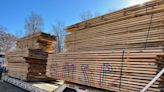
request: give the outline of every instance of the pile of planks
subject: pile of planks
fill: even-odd
[[[47,78],[46,75],[46,65],[47,61],[48,53],[44,52],[40,50],[36,50],[28,49],[26,50],[18,50],[14,52],[11,52],[7,53],[7,58],[6,56],[8,63],[8,75],[12,77],[27,81],[36,81],[43,80]]]
[[[8,75],[12,77],[20,79],[26,81],[46,81],[50,79],[46,75],[46,67],[47,63],[48,53],[51,53],[53,50],[54,42],[52,42],[56,40],[54,36],[51,36],[47,34],[41,32],[34,34],[20,39],[17,43],[16,50],[11,52],[7,52],[6,55],[7,63]]]
[[[79,23],[68,27],[66,29],[71,33],[65,37],[65,47],[66,51],[70,52],[85,51],[109,50],[118,49],[142,49],[154,47],[156,48],[160,48],[164,46],[164,1],[162,0],[153,0],[151,1],[146,3],[142,5],[138,5],[127,8],[111,13],[101,16],[85,21]]]
[[[56,39],[57,41],[56,37],[49,34],[48,34],[41,32],[37,32],[37,33],[27,36],[18,40],[16,44],[16,48],[19,49],[26,49],[24,48],[33,49],[40,49],[44,51],[45,52],[51,53],[54,52],[55,48],[54,50],[55,46],[54,48],[55,44]]]
[[[101,16],[85,21],[76,24],[68,27],[67,26],[66,30],[71,33],[67,35],[65,39],[65,48],[67,52],[63,53],[55,54],[49,54],[48,58],[47,67],[47,76],[52,78],[59,79],[71,82],[89,86],[118,92],[138,92],[148,84],[164,66],[164,53],[163,49],[164,43],[164,0],[153,0],[142,5],[138,5],[127,8],[111,13]],[[164,84],[164,75],[162,75],[148,90],[147,92],[163,92]]]
[[[47,66],[47,75],[52,78],[59,79],[71,82],[85,85],[93,87],[100,88],[112,91],[121,92],[139,92],[150,80],[154,78],[157,73],[164,67],[164,54],[163,50],[159,49],[155,50],[127,50],[121,51],[123,50],[105,51],[98,51],[76,52],[69,52],[57,54],[49,54]],[[164,87],[164,76],[163,76],[157,81],[149,88],[147,92],[160,92]]]

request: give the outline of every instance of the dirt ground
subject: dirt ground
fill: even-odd
[[[0,92],[28,92],[26,91],[25,91],[19,88],[15,87],[15,86],[5,82],[0,81]]]

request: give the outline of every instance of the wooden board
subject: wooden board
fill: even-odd
[[[11,52],[7,52],[6,55],[8,58],[11,57],[19,57],[17,58],[21,57],[25,57],[39,59],[43,59],[43,60],[47,59],[48,55],[48,53],[46,52],[41,51],[43,50],[37,49],[18,49],[15,51]]]

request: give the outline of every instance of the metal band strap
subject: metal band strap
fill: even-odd
[[[149,26],[146,38],[145,45],[144,49],[146,49],[148,40],[151,27],[152,22],[153,14],[151,14],[149,25]]]
[[[122,81],[121,83],[122,79],[123,71],[122,72],[123,68],[124,56],[125,51],[123,49],[122,55],[122,59],[121,63],[122,61],[121,65],[120,76],[120,77],[119,90],[121,92],[121,85]]]

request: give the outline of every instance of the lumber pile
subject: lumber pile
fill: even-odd
[[[153,0],[142,5],[138,5],[127,8],[111,13],[101,16],[85,21],[76,24],[68,27],[67,26],[66,30],[71,33],[65,37],[65,48],[67,52],[63,53],[55,54],[48,54],[47,71],[47,76],[52,78],[59,79],[71,82],[89,86],[118,92],[139,92],[142,88],[146,86],[150,80],[154,78],[159,71],[164,67],[164,52],[162,48],[164,47],[164,0]],[[146,91],[149,92],[163,92],[164,84],[164,74]]]
[[[47,76],[46,75],[46,66],[48,53],[44,52],[40,50],[36,50],[28,49],[26,50],[21,50],[13,52],[7,53],[7,58],[6,56],[8,63],[8,75],[12,77],[27,81],[33,81],[46,80]],[[37,53],[37,54],[35,53],[36,51]],[[44,57],[41,57],[42,56]]]
[[[138,5],[122,9],[115,12],[111,13],[101,16],[85,21],[76,24],[68,27],[66,29],[71,33],[65,37],[65,47],[66,51],[70,52],[91,51],[103,50],[126,49],[135,49],[156,48],[160,48],[164,46],[164,1],[162,0],[153,0],[151,1],[146,3],[142,5]]]
[[[47,75],[52,78],[59,79],[71,82],[89,86],[93,87],[100,88],[112,91],[121,92],[139,92],[151,79],[155,77],[155,76],[164,66],[164,54],[163,50],[157,49],[159,50],[129,50],[121,51],[123,50],[105,51],[98,51],[76,52],[69,52],[57,54],[49,54],[47,66]],[[147,92],[160,92],[163,87],[164,89],[164,76],[163,76],[150,87]]]
[[[18,39],[17,46],[15,47],[17,47],[16,51],[11,52],[7,52],[6,55],[7,63],[8,75],[12,77],[20,79],[26,81],[46,81],[51,79],[46,76],[46,69],[48,54],[52,52],[54,47],[53,41],[57,40],[56,39],[55,37],[41,32],[28,36],[23,38],[22,37],[19,41]]]
[[[26,49],[24,48],[33,49],[40,49],[44,51],[45,52],[51,53],[54,52],[55,48],[54,50],[55,46],[54,48],[55,44],[56,39],[57,41],[56,37],[49,34],[48,34],[41,32],[37,32],[37,33],[27,36],[18,40],[16,44],[16,48],[19,49]]]

